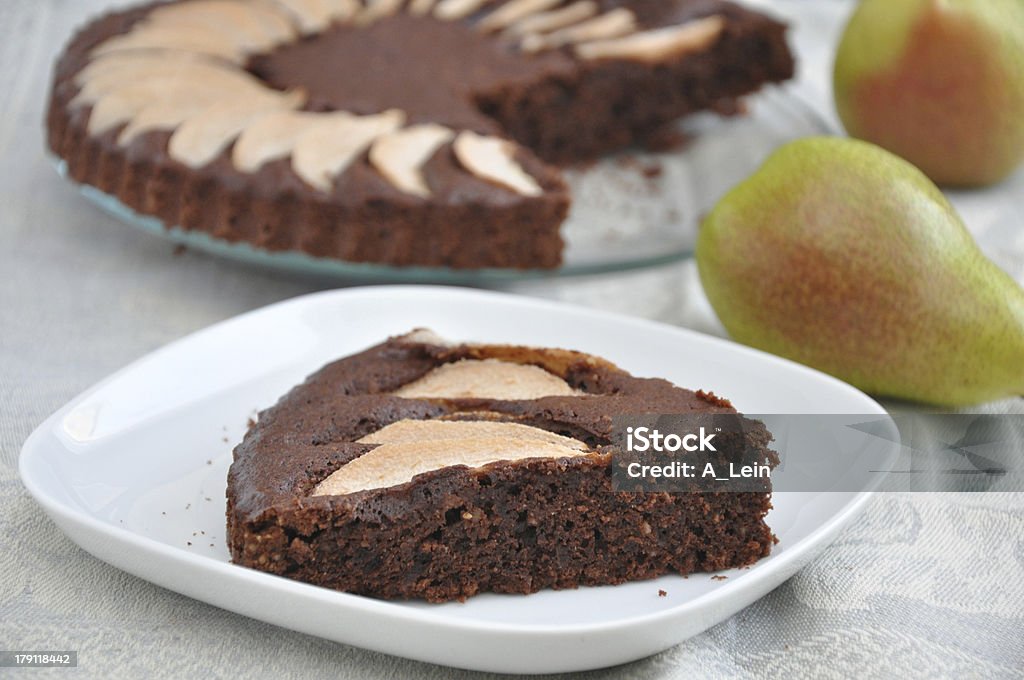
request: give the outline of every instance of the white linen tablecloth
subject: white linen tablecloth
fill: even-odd
[[[73,649],[79,652],[78,670],[0,670],[2,677],[222,677],[445,678],[477,675],[374,653],[275,628],[183,597],[126,574],[89,556],[61,534],[29,497],[17,477],[17,457],[22,441],[47,415],[100,378],[169,341],[232,315],[329,285],[298,280],[188,252],[177,255],[168,243],[125,227],[88,204],[57,177],[44,153],[42,122],[52,62],[73,28],[111,3],[100,0],[3,0],[0,4],[0,448],[0,649]],[[774,592],[722,624],[658,656],[589,675],[594,678],[797,677],[1024,677],[1024,493],[952,493],[881,494],[825,554]],[[514,291],[646,316],[716,334],[723,333],[698,288],[692,263],[652,271],[562,282],[519,284]],[[843,0],[766,0],[758,3],[793,20],[802,64],[798,92],[832,121],[828,81],[833,46],[850,4]],[[1024,172],[998,189],[954,197],[986,252],[1021,281],[1024,274]],[[1024,413],[1024,399],[984,406],[983,411]]]

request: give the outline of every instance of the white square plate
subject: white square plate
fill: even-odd
[[[573,348],[603,356],[636,375],[665,377],[682,386],[712,390],[731,399],[740,411],[754,413],[886,414],[882,407],[852,387],[810,369],[732,343],[669,326],[566,305],[486,292],[434,287],[374,287],[314,294],[254,311],[189,336],[143,358],[91,388],[45,421],[26,441],[20,459],[20,474],[30,492],[69,537],[98,558],[156,584],[244,615],[328,639],[424,661],[479,670],[530,673],[582,670],[622,663],[661,651],[723,620],[779,585],[824,549],[862,507],[868,493],[776,493],[769,523],[780,539],[771,556],[746,569],[722,572],[723,581],[704,574],[572,591],[546,591],[528,596],[484,594],[462,603],[387,602],[328,590],[230,564],[225,541],[225,487],[232,446],[242,438],[248,419],[324,363],[417,327],[428,327],[451,339]]]

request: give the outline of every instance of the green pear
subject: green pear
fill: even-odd
[[[850,135],[880,145],[913,163],[937,183],[954,186],[982,186],[1004,179],[1024,160],[1024,0],[862,0],[846,27],[834,67],[834,94],[839,116]]]
[[[1024,394],[1024,288],[982,254],[952,206],[934,184],[914,166],[876,146],[854,139],[810,138],[788,144],[775,152],[755,174],[730,191],[703,221],[695,256],[706,294],[725,327],[736,341],[815,367],[873,394],[949,406],[959,406]]]

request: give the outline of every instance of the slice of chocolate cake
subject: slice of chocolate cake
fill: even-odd
[[[565,350],[493,345],[449,344],[422,329],[327,365],[262,414],[237,448],[228,479],[228,539],[233,560],[239,564],[342,591],[389,599],[461,600],[481,592],[530,593],[543,589],[609,584],[748,565],[768,554],[775,538],[763,520],[770,507],[770,492],[645,493],[612,491],[613,418],[638,414],[736,414],[729,402],[713,395],[679,388],[664,380],[636,378],[598,357]],[[766,458],[770,435],[762,428],[751,431],[747,444]]]
[[[782,23],[719,0],[173,0],[113,13],[86,26],[71,42],[57,64],[47,120],[49,148],[66,162],[69,177],[114,196],[137,213],[157,217],[162,223],[269,250],[292,250],[354,262],[455,267],[552,268],[562,260],[561,228],[571,200],[558,165],[587,160],[648,138],[678,117],[701,110],[735,111],[740,97],[794,73]]]

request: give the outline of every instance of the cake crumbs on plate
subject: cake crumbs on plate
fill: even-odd
[[[623,156],[618,159],[617,164],[621,167],[635,171],[647,180],[654,180],[660,178],[664,173],[664,167],[659,161],[643,161],[633,156]]]
[[[664,590],[659,588],[658,592],[658,596],[661,597],[666,597],[668,593]]]

